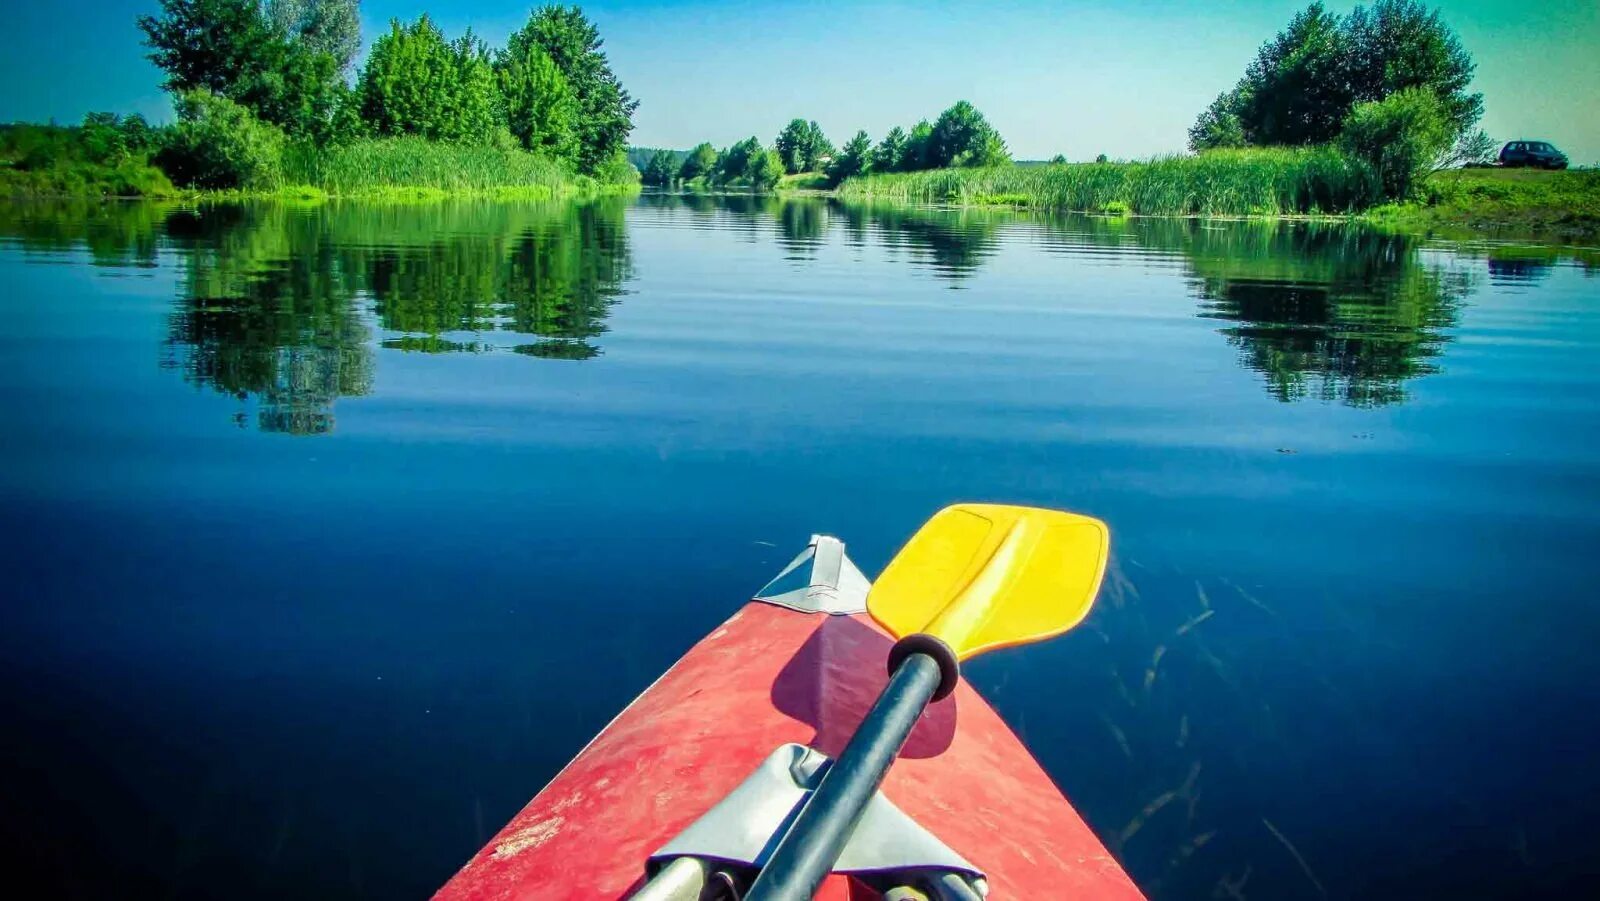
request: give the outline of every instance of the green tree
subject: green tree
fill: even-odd
[[[1351,43],[1339,17],[1327,12],[1319,1],[1294,16],[1286,28],[1261,48],[1245,77],[1246,87],[1238,93],[1239,119],[1252,143],[1301,145],[1326,142],[1336,136],[1353,100],[1350,83]]]
[[[755,160],[763,153],[763,148],[758,138],[753,136],[731,146],[718,155],[713,176],[714,180],[721,183],[726,183],[748,178]]]
[[[1188,132],[1188,146],[1193,152],[1211,149],[1242,147],[1247,143],[1240,117],[1241,90],[1237,88],[1220,94],[1200,116]]]
[[[711,176],[715,170],[719,155],[715,148],[708,142],[703,142],[691,150],[681,164],[678,175],[679,179],[683,181],[688,181],[695,178]]]
[[[980,112],[967,101],[961,100],[943,112],[933,125],[928,143],[929,148],[928,159],[932,167],[996,165],[1010,160],[1004,142]]]
[[[642,181],[642,174],[629,160],[626,150],[620,148],[593,170],[592,176],[602,184],[623,185],[631,184],[636,186]]]
[[[836,185],[853,176],[863,174],[870,170],[872,164],[873,150],[869,135],[863,130],[857,132],[843,147],[830,165],[827,173],[830,182]]]
[[[291,137],[309,138],[321,144],[339,136],[338,112],[350,91],[338,73],[334,57],[299,44],[274,41],[269,48],[271,54],[256,80],[242,84],[230,96],[253,111],[260,120],[280,126]]]
[[[142,116],[130,116],[127,121],[131,124],[136,120],[139,124],[130,128],[125,125],[123,119],[113,112],[87,113],[79,130],[78,138],[83,157],[90,161],[104,165],[114,165],[136,157],[141,157],[150,149],[150,145],[141,139],[140,132],[149,132]]]
[[[804,141],[801,152],[803,171],[820,171],[826,158],[832,156],[835,149],[815,120],[811,120],[806,125]]]
[[[626,140],[633,127],[632,116],[638,104],[621,85],[601,49],[603,42],[597,30],[577,6],[549,5],[536,10],[525,25],[508,39],[507,51],[514,56],[523,56],[528,45],[537,45],[552,59],[571,89],[578,112],[576,123],[576,159],[581,171],[593,173],[620,151],[625,151]]]
[[[897,126],[890,130],[873,151],[871,167],[874,171],[885,172],[901,171],[906,152],[907,136],[903,129]]]
[[[986,131],[980,144],[961,164],[970,167],[986,167],[1008,165],[1012,161],[1008,146],[998,132],[991,127]]]
[[[642,172],[642,182],[647,185],[660,186],[668,186],[677,176],[678,166],[675,155],[671,151],[663,149],[657,149],[651,157]]]
[[[804,170],[805,150],[809,137],[808,123],[804,119],[797,118],[790,121],[779,134],[775,140],[774,147],[789,174],[796,174]]]
[[[537,43],[522,42],[497,54],[495,68],[509,129],[524,147],[576,165],[579,153],[578,120],[580,113],[576,98],[564,76],[549,55]]]
[[[1455,124],[1449,107],[1436,93],[1424,86],[1402,90],[1383,99],[1356,105],[1345,122],[1339,142],[1346,152],[1369,163],[1378,173],[1385,195],[1393,199],[1405,199],[1411,195],[1419,181],[1450,148],[1455,139]]]
[[[349,70],[360,48],[359,0],[266,0],[266,15],[280,37],[288,41],[298,41],[310,50],[327,54],[334,60],[337,71],[342,73]]]
[[[285,138],[282,130],[258,120],[244,107],[204,89],[194,89],[177,93],[176,100],[178,119],[156,161],[176,184],[206,189],[251,188],[274,188],[282,181],[282,157]]]
[[[1409,88],[1426,88],[1436,95],[1456,132],[1467,131],[1482,115],[1482,94],[1467,93],[1476,65],[1453,30],[1440,17],[1417,0],[1376,0],[1370,8],[1356,7],[1344,22],[1352,59],[1349,66],[1351,95],[1355,102],[1377,101]]]
[[[747,168],[748,176],[752,186],[761,190],[770,190],[779,182],[785,171],[785,165],[775,149],[765,148],[753,156]]]
[[[359,82],[362,118],[377,135],[413,134],[432,139],[471,144],[492,144],[500,132],[499,97],[494,74],[482,43],[469,33],[454,41],[448,41],[426,14],[408,27],[392,20],[390,32],[375,41]]]
[[[933,125],[926,120],[920,120],[912,129],[907,138],[905,151],[902,156],[900,170],[905,171],[916,171],[935,167],[939,165],[934,159],[933,150]]]
[[[1294,16],[1285,28],[1261,47],[1236,87],[1220,96],[1202,113],[1189,133],[1190,148],[1198,150],[1227,146],[1324,143],[1337,137],[1354,104],[1382,100],[1408,88],[1424,88],[1436,94],[1456,134],[1467,132],[1482,114],[1482,95],[1467,93],[1475,65],[1455,34],[1435,12],[1415,0],[1376,0],[1371,7],[1358,7],[1344,18],[1330,13],[1318,1]]]
[[[174,94],[200,88],[229,98],[249,109],[258,119],[280,126],[291,136],[328,139],[344,88],[333,57],[302,42],[283,39],[269,26],[255,0],[162,0],[161,16],[142,16],[137,23],[145,33],[150,59],[168,74],[164,86]]]
[[[161,15],[139,17],[137,24],[145,34],[144,44],[152,50],[147,57],[166,73],[165,87],[174,93],[203,88],[216,94],[230,95],[238,82],[259,72],[263,58],[271,55],[267,47],[276,39],[262,18],[256,0],[161,0]]]

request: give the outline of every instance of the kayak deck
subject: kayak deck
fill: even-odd
[[[801,612],[757,601],[747,605],[701,641],[614,720],[439,892],[441,899],[624,898],[642,884],[646,859],[731,791],[779,744],[795,741],[836,757],[888,679],[883,665],[892,640],[865,616]],[[991,707],[963,680],[954,693],[926,710],[881,787],[890,800],[957,852],[985,871],[993,898],[1062,897],[1141,898],[1139,890]],[[834,876],[819,897],[872,897],[863,890],[853,895],[844,877]]]

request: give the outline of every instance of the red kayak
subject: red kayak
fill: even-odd
[[[758,596],[694,646],[601,732],[438,892],[442,899],[619,899],[633,897],[720,897],[712,893],[673,895],[650,877],[672,864],[692,863],[736,886],[739,869],[758,867],[790,805],[804,790],[804,759],[836,758],[887,681],[884,662],[894,640],[863,612],[868,583],[832,537],[820,536]],[[948,897],[1138,899],[1140,891],[995,711],[962,679],[953,693],[927,706],[881,786],[881,793],[817,898],[939,897],[888,889],[934,873],[952,874],[977,893]]]

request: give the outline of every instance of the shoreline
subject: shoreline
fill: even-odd
[[[1600,170],[1466,169],[1430,174],[1419,199],[1398,203],[1381,204],[1347,212],[1225,211],[1136,211],[1123,199],[1110,200],[1093,209],[1045,202],[1036,194],[1020,191],[998,193],[975,191],[928,202],[956,208],[1005,208],[1044,213],[1067,213],[1108,217],[1198,219],[1229,221],[1307,221],[1357,224],[1393,232],[1463,239],[1495,239],[1558,242],[1592,249],[1600,247]],[[875,194],[870,180],[831,194],[847,202],[903,204],[903,197]],[[948,170],[958,186],[963,177],[958,170]]]
[[[335,193],[309,184],[266,190],[183,190],[145,195],[13,192],[0,194],[0,203],[94,202],[215,203],[271,201],[312,205],[328,202],[419,204],[466,200],[496,202],[547,202],[633,196],[646,193],[692,196],[731,196],[823,199],[851,205],[949,209],[1004,210],[1042,214],[1082,215],[1110,219],[1167,219],[1236,222],[1309,222],[1352,225],[1446,240],[1494,240],[1600,249],[1600,211],[1585,202],[1562,204],[1520,204],[1513,190],[1486,202],[1457,192],[1435,200],[1388,204],[1350,213],[1218,213],[1180,212],[1136,213],[1115,205],[1110,209],[1077,209],[1040,203],[1036,197],[1021,194],[977,195],[940,201],[925,201],[810,187],[784,187],[764,192],[732,190],[661,190],[633,184],[579,183],[556,186],[545,184],[458,188],[388,185]],[[1579,170],[1568,173],[1536,173],[1516,171],[1502,174],[1525,181],[1546,176],[1574,176],[1583,183],[1584,200],[1600,206],[1600,170]],[[1459,180],[1457,172],[1434,177]]]
[[[0,192],[0,203],[25,203],[70,201],[131,203],[140,202],[237,202],[260,201],[299,202],[310,204],[332,201],[375,203],[425,203],[451,200],[542,201],[637,195],[640,191],[638,184],[597,184],[588,186],[513,185],[451,189],[423,186],[379,186],[344,192],[333,192],[310,185],[298,185],[266,190],[232,189],[208,190],[185,190],[147,194],[107,194],[84,192]]]

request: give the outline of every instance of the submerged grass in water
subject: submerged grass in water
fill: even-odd
[[[865,176],[848,180],[839,190],[843,198],[942,203],[1003,203],[1058,210],[1127,213],[1142,215],[1235,215],[1342,214],[1363,210],[1377,200],[1379,184],[1370,167],[1330,148],[1269,148],[1231,151],[1214,151],[1194,156],[1173,156],[1132,163],[1095,163],[938,170]]]

